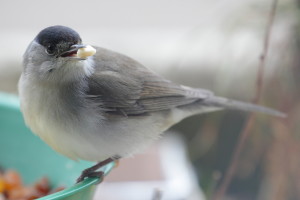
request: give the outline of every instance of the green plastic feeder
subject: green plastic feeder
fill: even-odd
[[[76,179],[84,169],[93,165],[94,163],[80,161],[80,162],[73,161],[60,155],[55,152],[29,130],[25,125],[19,107],[19,102],[17,96],[0,93],[0,166],[6,169],[15,169],[20,173],[25,184],[31,184],[40,178],[44,176],[48,177],[53,187],[66,186],[65,190],[40,198],[38,200],[87,200],[92,199],[94,194],[96,185],[102,181],[97,178],[89,178],[78,184],[74,184]],[[116,163],[111,163],[102,168],[106,176],[111,171],[115,164]]]

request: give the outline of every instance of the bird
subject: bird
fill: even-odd
[[[88,177],[98,177],[104,175],[100,168],[106,164],[135,154],[143,150],[160,137],[161,134],[173,125],[190,116],[225,109],[259,112],[284,118],[284,113],[270,108],[221,97],[206,89],[194,88],[175,83],[152,71],[128,56],[97,46],[83,44],[80,35],[74,30],[68,27],[60,25],[56,25],[42,29],[28,46],[23,56],[23,69],[18,84],[21,110],[26,124],[31,130],[56,151],[73,160],[84,160],[98,163],[93,166],[83,170],[76,182],[80,182]]]

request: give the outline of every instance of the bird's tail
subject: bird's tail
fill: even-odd
[[[224,98],[222,97],[212,96],[206,99],[205,99],[203,103],[212,106],[230,109],[248,111],[253,112],[257,112],[264,113],[270,115],[281,117],[286,117],[286,114],[276,110],[262,106],[257,105],[249,103],[238,101]]]

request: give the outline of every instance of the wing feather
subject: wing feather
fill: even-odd
[[[124,55],[100,48],[97,49],[95,72],[88,80],[88,86],[87,97],[99,106],[103,111],[110,115],[129,116],[135,116],[144,115],[153,112],[172,109],[172,108],[185,105],[190,104],[202,98],[206,98],[212,94],[208,91],[204,90],[200,91],[173,83],[152,72],[137,62]]]

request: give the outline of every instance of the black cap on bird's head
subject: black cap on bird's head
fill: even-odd
[[[82,41],[78,33],[72,29],[64,26],[51,26],[40,31],[34,39],[28,46],[23,57],[23,62],[24,70],[28,74],[33,74],[31,76],[41,80],[53,83],[74,81],[83,76],[91,75],[94,68],[94,61],[93,57],[96,53],[96,49],[89,45],[82,44]]]
[[[81,44],[83,42],[82,41],[79,34],[74,30],[70,28],[64,26],[56,25],[58,26],[54,26],[48,27],[44,29],[36,36],[35,41],[39,43],[40,45],[44,46],[47,54],[51,56],[62,57],[68,57],[73,55],[76,54],[77,50],[85,46]]]

